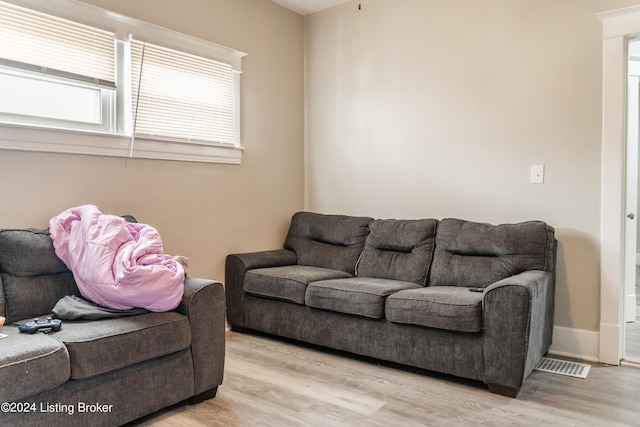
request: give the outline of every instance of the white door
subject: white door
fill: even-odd
[[[625,246],[624,297],[624,318],[626,322],[633,322],[636,318],[636,298],[637,238],[637,232],[638,174],[638,149],[640,106],[640,68],[640,64],[635,64],[630,60],[628,83],[626,165],[626,197]],[[632,52],[634,41],[629,45]]]

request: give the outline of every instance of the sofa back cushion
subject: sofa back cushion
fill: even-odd
[[[356,274],[362,277],[367,277],[396,280],[415,283],[425,287],[428,271],[433,255],[435,243],[437,220],[433,219],[407,220],[374,220],[369,225],[370,232],[366,239],[362,256],[358,262]]]
[[[362,251],[368,231],[368,226],[372,219],[367,217],[356,217],[341,215],[329,215],[307,212],[299,212],[293,215],[287,237],[283,248],[292,250],[296,252],[298,265],[302,265],[326,268],[343,271],[354,275],[356,262]]]
[[[554,236],[554,229],[542,221],[532,221],[515,224],[493,225],[455,219],[444,219],[439,223],[436,238],[436,247],[429,280],[429,286],[452,286],[485,287],[495,282],[528,270],[555,271],[556,242]]]
[[[0,232],[0,271],[18,276],[34,276],[44,274],[53,274],[68,271],[67,267],[56,255],[48,230],[34,229],[2,229]]]
[[[56,255],[48,230],[26,229],[1,229],[0,234],[0,280],[2,291],[0,298],[0,314],[6,317],[8,322],[13,322],[50,313],[55,304],[64,296],[79,293],[72,274],[65,265]]]

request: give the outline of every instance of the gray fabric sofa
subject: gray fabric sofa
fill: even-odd
[[[20,333],[17,324],[36,318],[45,319],[59,300],[67,295],[79,295],[72,274],[55,254],[48,230],[22,229],[2,229],[0,233],[0,314],[8,319],[0,332],[8,337],[0,338],[0,426],[115,426],[123,424],[187,399],[197,402],[214,397],[218,386],[222,383],[225,351],[225,298],[222,284],[215,281],[186,277],[183,300],[175,311],[95,320],[63,321],[61,331],[49,333]]]
[[[551,345],[554,305],[556,246],[553,228],[540,221],[495,226],[456,219],[380,220],[364,217],[299,212],[293,216],[283,249],[227,255],[225,279],[228,321],[234,331],[254,330],[352,353],[484,382],[492,392],[516,397],[524,381]]]

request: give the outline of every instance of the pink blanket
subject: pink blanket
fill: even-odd
[[[50,232],[57,255],[73,273],[77,285],[83,297],[107,308],[120,309],[142,308],[156,312],[168,311],[176,308],[183,297],[185,271],[180,258],[164,254],[161,239],[157,231],[149,225],[137,223],[130,223],[121,217],[102,214],[94,205],[85,205],[66,210],[49,221]]]

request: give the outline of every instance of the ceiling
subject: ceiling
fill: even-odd
[[[271,0],[274,2],[291,10],[292,10],[301,15],[305,15],[317,12],[334,6],[340,4],[348,2],[352,0]]]

